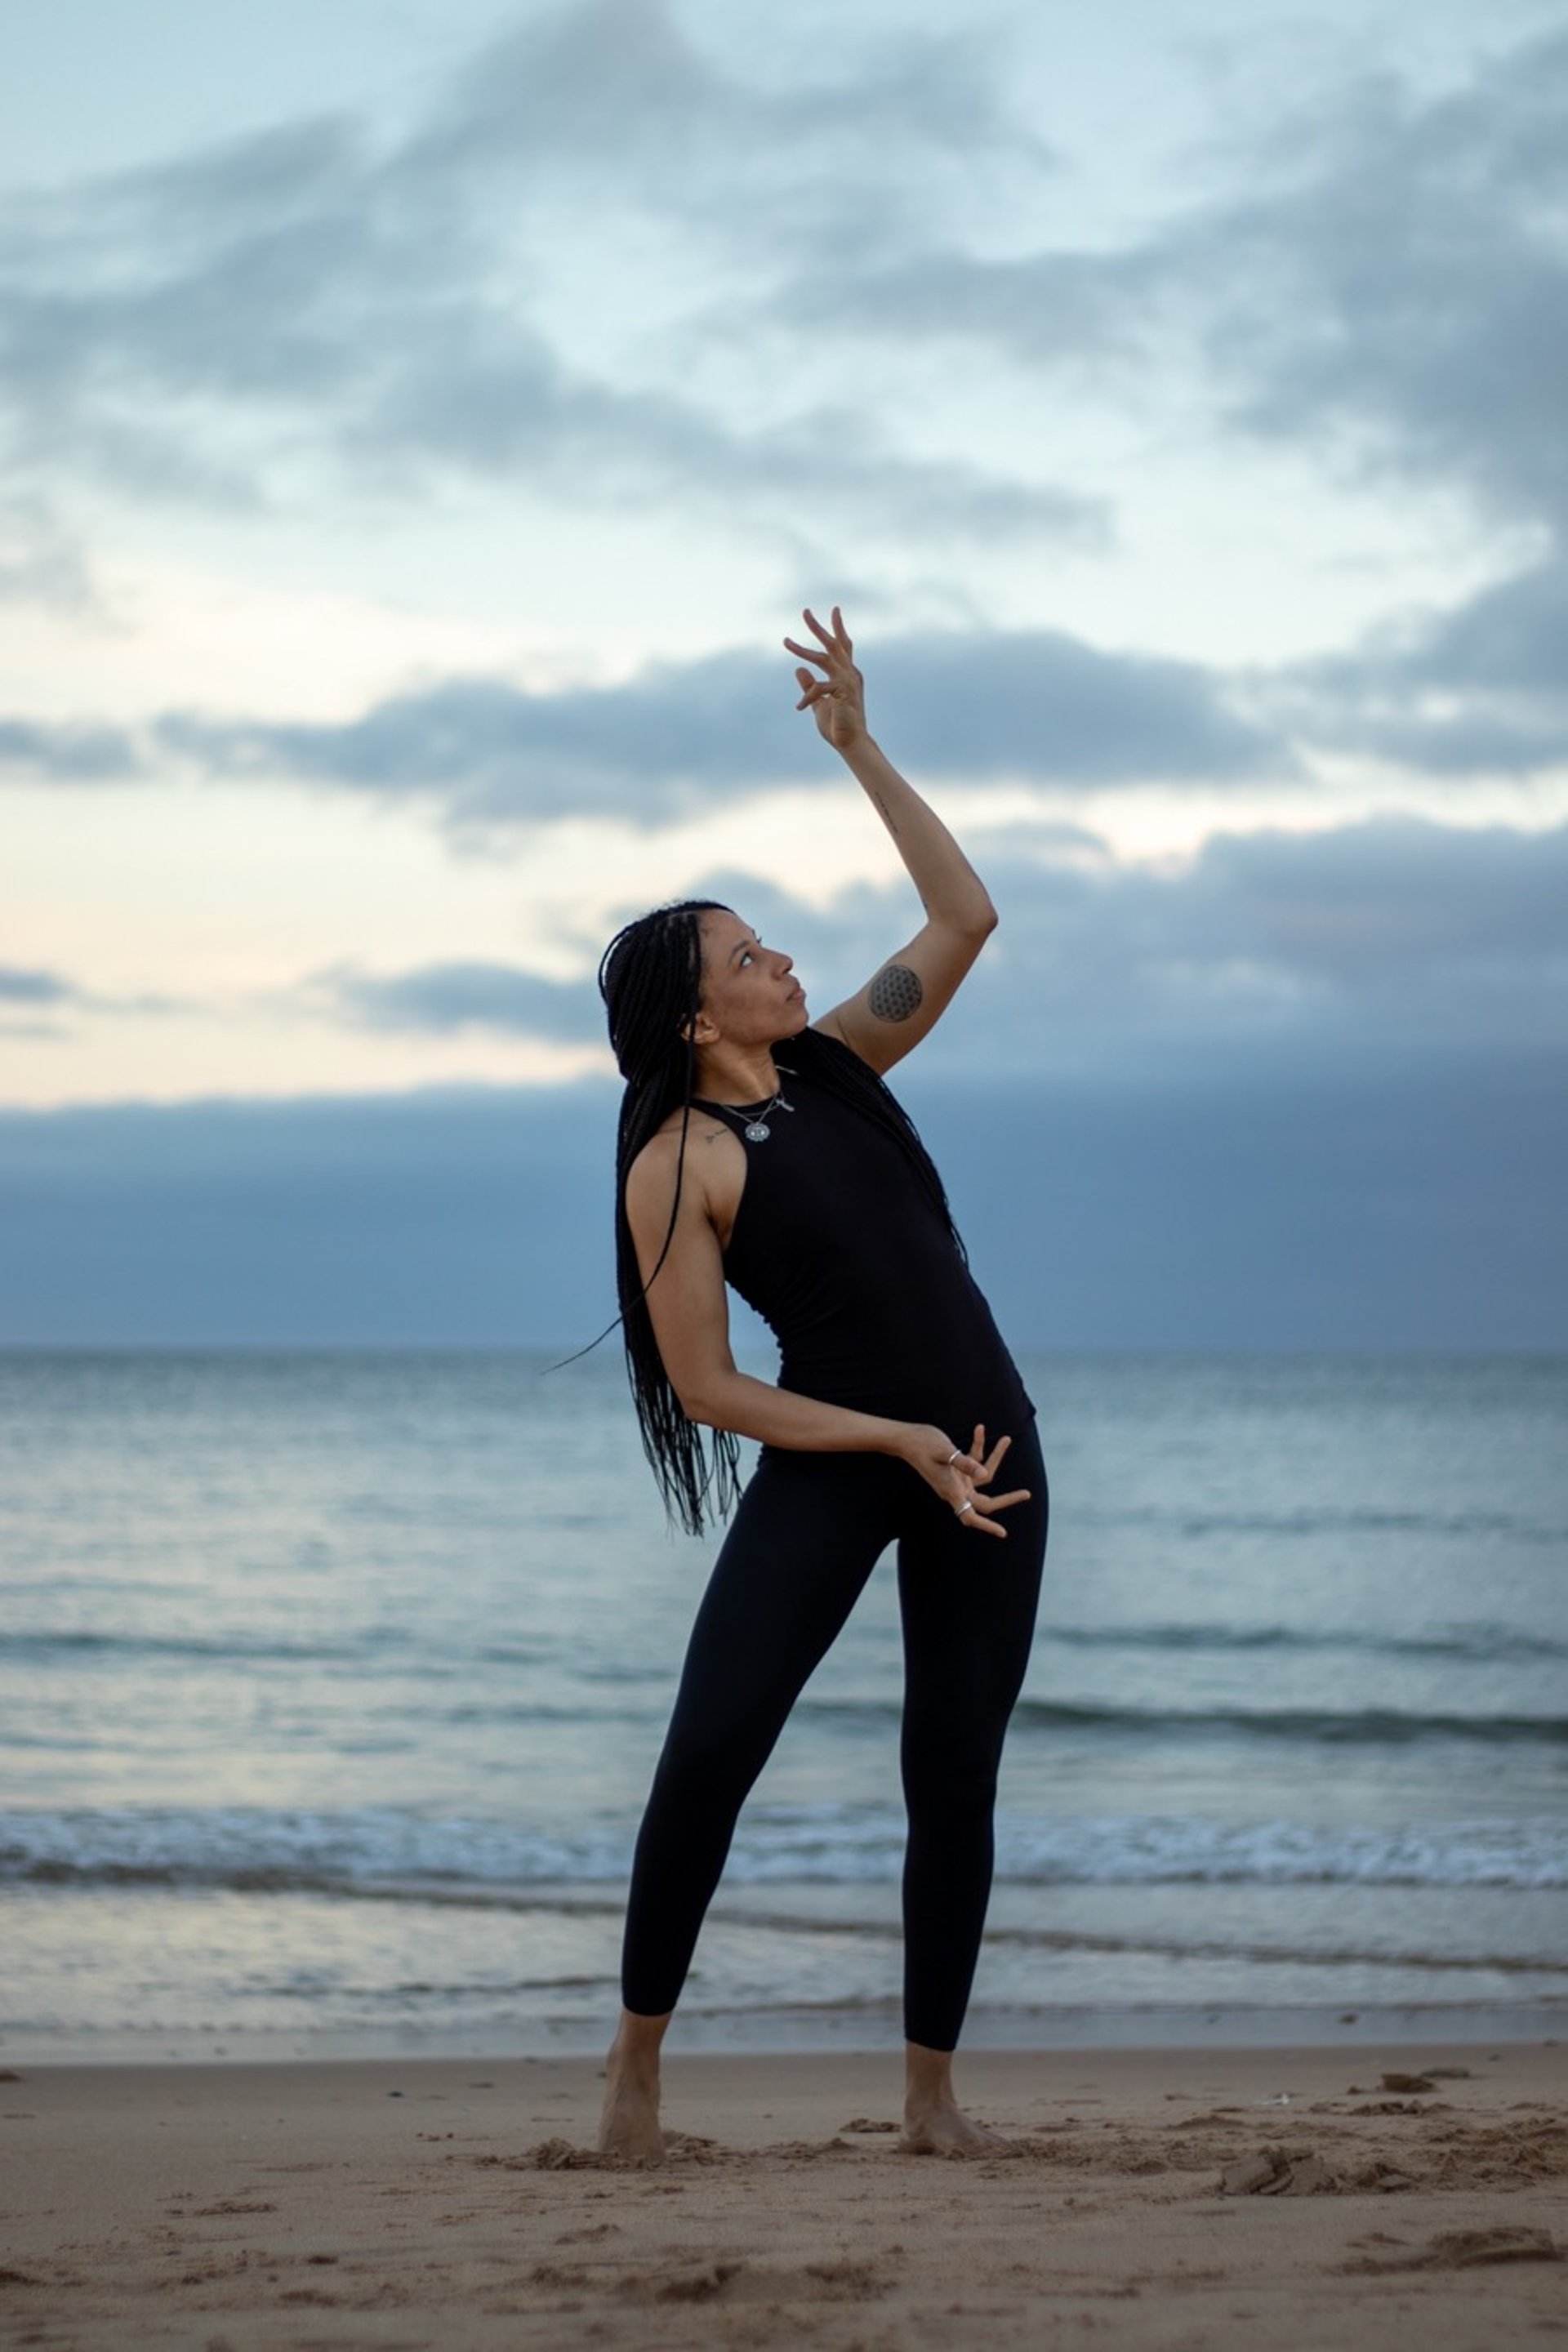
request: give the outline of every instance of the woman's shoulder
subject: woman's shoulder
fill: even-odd
[[[651,1181],[671,1181],[681,1156],[683,1135],[688,1145],[694,1140],[706,1141],[727,1131],[718,1116],[693,1104],[688,1107],[676,1106],[635,1154],[627,1170],[628,1182],[634,1179],[645,1185]]]
[[[628,1213],[635,1218],[640,1209],[668,1218],[678,1184],[710,1214],[715,1206],[723,1206],[738,1175],[744,1181],[744,1147],[719,1117],[692,1104],[688,1114],[678,1105],[632,1159],[626,1172],[626,1195]]]

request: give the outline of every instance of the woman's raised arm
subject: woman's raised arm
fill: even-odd
[[[983,883],[942,821],[886,757],[866,726],[863,679],[837,606],[826,629],[807,608],[803,617],[818,642],[814,647],[785,637],[785,648],[817,667],[798,667],[795,675],[803,690],[797,709],[812,710],[821,734],[840,754],[882,817],[927,913],[924,927],[877,971],[864,987],[812,1024],[840,1038],[880,1073],[903,1057],[930,1032],[947,1007],[997,922],[996,911]]]

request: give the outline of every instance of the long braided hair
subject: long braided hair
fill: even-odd
[[[740,1495],[739,1446],[734,1432],[706,1432],[687,1416],[664,1370],[646,1296],[668,1255],[679,1215],[695,1071],[694,1027],[702,994],[701,913],[731,910],[722,902],[689,898],[663,905],[625,925],[611,940],[601,960],[597,977],[617,1066],[626,1083],[617,1128],[615,1211],[616,1281],[627,1368],[645,1452],[659,1485],[668,1512],[695,1535],[726,1516]],[[788,1050],[815,1081],[871,1118],[897,1140],[947,1226],[960,1256],[968,1260],[940,1177],[911,1120],[879,1075],[853,1050],[825,1033],[809,1029],[788,1041]],[[683,1110],[675,1192],[662,1247],[647,1282],[643,1282],[626,1208],[626,1178],[639,1152],[677,1107]]]
[[[610,1042],[626,1085],[618,1121],[616,1171],[616,1265],[627,1368],[644,1447],[670,1513],[693,1534],[704,1531],[703,1505],[711,1486],[717,1489],[709,1513],[721,1519],[739,1495],[739,1444],[733,1433],[714,1430],[706,1446],[700,1427],[686,1415],[664,1369],[645,1297],[671,1246],[680,1201],[695,1064],[694,1026],[702,991],[700,913],[722,902],[696,899],[673,902],[627,923],[611,940],[600,961],[598,983],[607,1014]],[[626,1206],[626,1179],[638,1154],[677,1105],[683,1110],[675,1194],[660,1255],[646,1284],[642,1281]]]

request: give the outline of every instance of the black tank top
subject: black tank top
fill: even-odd
[[[745,1140],[745,1119],[766,1107],[721,1105],[696,1097],[737,1134],[747,1155],[746,1179],[724,1261],[727,1280],[772,1328],[781,1350],[778,1386],[828,1402],[898,1419],[934,1423],[967,1446],[976,1422],[985,1423],[988,1440],[1019,1432],[1036,1410],[983,1295],[918,1171],[894,1136],[819,1081],[823,1060],[852,1050],[822,1033],[810,1030],[782,1044],[774,1057],[784,1101],[766,1112],[767,1139]]]

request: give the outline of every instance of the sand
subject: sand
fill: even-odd
[[[665,2110],[674,2146],[660,2171],[606,2166],[588,2154],[601,2087],[595,2063],[571,2060],[20,2067],[0,2083],[0,2345],[51,2347],[180,2347],[197,2352],[583,2347],[1001,2347],[1097,2342],[1114,2347],[1382,2347],[1459,2352],[1568,2336],[1568,2052],[1559,2043],[1427,2048],[978,2053],[960,2057],[959,2087],[974,2112],[1023,2141],[1016,2158],[965,2163],[897,2151],[898,2061],[883,2056],[669,2057]]]

